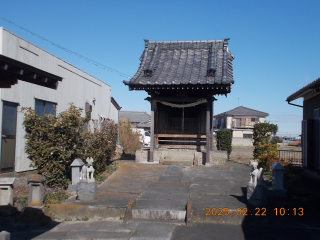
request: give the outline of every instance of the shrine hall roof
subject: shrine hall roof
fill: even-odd
[[[234,58],[227,46],[229,38],[222,40],[190,41],[151,41],[145,40],[145,48],[140,59],[141,63],[137,72],[129,81],[124,81],[124,84],[129,86],[136,85],[199,85],[234,84],[232,62]]]

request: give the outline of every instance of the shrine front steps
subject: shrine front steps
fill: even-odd
[[[148,186],[146,190],[139,196],[132,210],[132,218],[135,220],[144,220],[165,221],[179,223],[185,223],[186,215],[186,207],[190,189],[190,183],[181,182],[183,174],[184,167],[178,166],[168,166],[165,171],[159,179],[158,182],[152,183]]]
[[[162,163],[162,165],[170,165],[189,166],[193,166],[194,160],[194,156],[195,152],[191,151],[168,151],[166,156],[163,157],[163,159],[160,159],[160,163]]]

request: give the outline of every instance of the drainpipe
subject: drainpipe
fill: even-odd
[[[298,107],[302,107],[303,109],[303,106],[295,104],[290,103],[290,101],[287,101],[289,105],[297,106]]]
[[[119,144],[119,114],[121,107],[118,111],[118,137],[117,144]]]

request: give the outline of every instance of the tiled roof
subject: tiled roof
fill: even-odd
[[[286,101],[290,102],[297,99],[301,97],[308,92],[314,90],[312,89],[319,88],[320,86],[320,78],[319,78],[314,81],[310,83],[294,93],[287,97]]]
[[[269,114],[264,112],[259,111],[252,109],[241,106],[238,107],[233,109],[217,115],[216,115],[212,117],[218,118],[216,117],[229,116],[251,116],[264,117],[269,116]]]
[[[130,122],[139,123],[148,121],[151,117],[150,115],[145,112],[139,111],[120,111],[119,114],[120,119],[121,117],[126,118],[130,120]]]
[[[123,81],[127,85],[172,85],[205,84],[209,85],[218,84],[234,84],[232,62],[234,58],[227,46],[229,38],[223,40],[189,41],[175,41],[171,42],[165,41],[151,41],[145,40],[145,49],[140,59],[141,61],[140,66],[136,74],[128,81]]]

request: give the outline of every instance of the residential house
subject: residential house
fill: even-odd
[[[320,170],[320,77],[314,81],[300,89],[294,93],[287,97],[286,102],[287,100],[288,104],[303,108],[302,133],[302,138],[301,136],[302,144],[302,156],[303,166],[307,167],[311,169],[315,169]],[[303,106],[291,103],[293,101],[300,98],[303,98]]]
[[[33,170],[30,166],[30,162],[24,150],[26,138],[24,139],[25,131],[22,125],[23,121],[23,115],[20,111],[22,107],[29,107],[35,110],[38,115],[46,113],[57,114],[67,109],[71,103],[84,109],[82,116],[85,116],[85,112],[90,112],[92,119],[107,118],[118,121],[118,111],[120,107],[116,103],[111,96],[111,86],[105,83],[33,44],[0,27],[0,100],[0,128],[1,132],[0,155],[0,173],[10,172],[13,175],[18,172]]]
[[[259,122],[261,123],[265,122],[265,118],[270,114],[263,112],[241,106],[238,107],[233,109],[213,116],[214,120],[214,131],[221,129],[228,129],[232,130],[232,145],[237,146],[252,146],[253,129],[255,124]]]
[[[142,128],[146,131],[150,131],[150,120],[151,116],[145,112],[139,111],[120,111],[119,114],[120,119],[129,120],[132,128]]]

